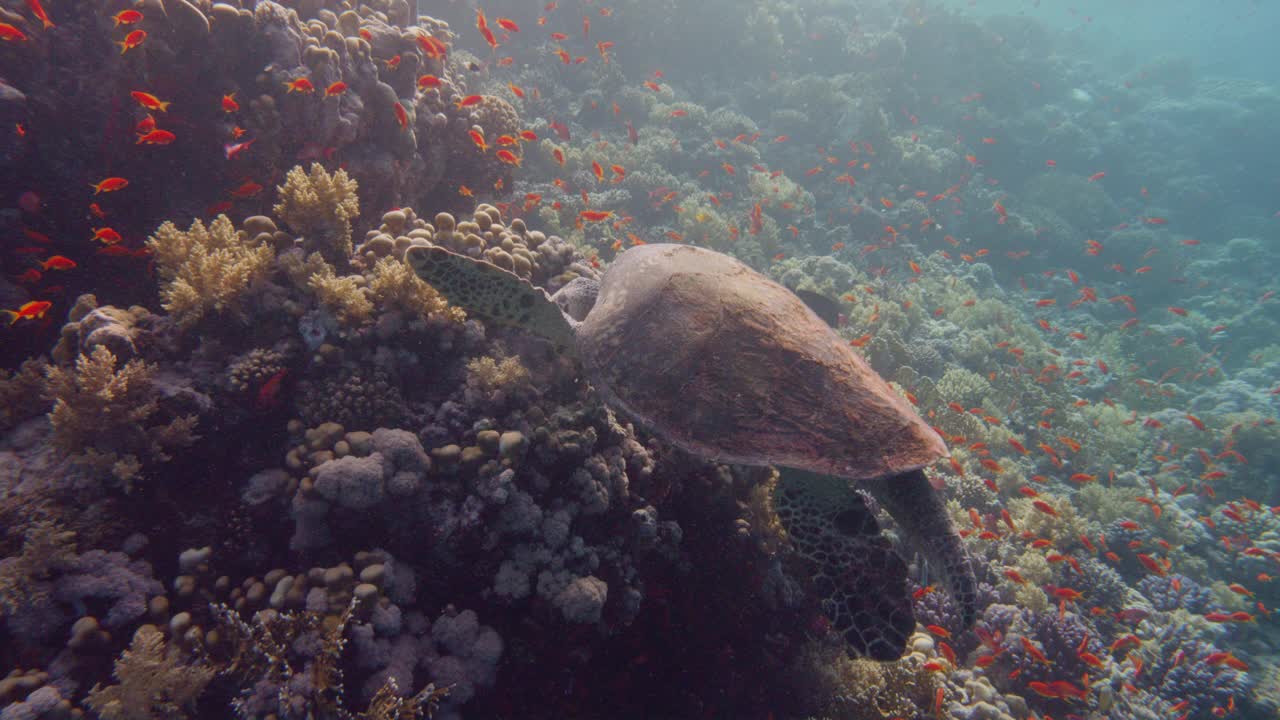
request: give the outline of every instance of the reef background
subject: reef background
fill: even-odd
[[[483,38],[474,3],[368,2],[44,1],[53,26],[44,28],[26,1],[3,0],[0,19],[26,38],[0,41],[0,308],[48,300],[44,314],[0,327],[0,718],[574,717],[1273,718],[1280,708],[1275,609],[1280,603],[1280,323],[1275,78],[1172,48],[1158,57],[1123,46],[1126,29],[1099,19],[1052,27],[1021,14],[974,15],[929,3],[751,2],[482,3],[495,48]],[[984,611],[975,630],[961,633],[945,593],[914,585],[920,630],[900,663],[848,660],[814,608],[767,502],[771,473],[692,459],[606,409],[573,362],[525,335],[468,321],[400,263],[407,247],[432,243],[485,258],[553,291],[640,242],[691,242],[734,255],[789,286],[837,300],[842,333],[946,437],[953,456],[931,470],[980,568]],[[148,111],[131,93],[148,92],[169,106]],[[93,183],[125,177],[125,189],[95,193]],[[154,127],[174,134],[170,142],[141,140]],[[612,211],[606,222],[583,222],[585,210]]]

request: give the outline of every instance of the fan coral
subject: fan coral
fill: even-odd
[[[330,175],[320,163],[312,163],[309,173],[297,165],[288,172],[285,183],[278,188],[279,201],[273,208],[274,213],[294,231],[303,235],[303,247],[308,252],[318,252],[329,262],[344,266],[352,249],[351,221],[359,215],[358,184],[341,169]]]
[[[269,276],[274,259],[273,247],[249,238],[247,233],[236,231],[230,219],[220,214],[207,228],[200,219],[195,220],[188,231],[180,231],[172,222],[164,222],[147,241],[147,246],[154,255],[162,284],[161,293],[162,305],[181,326],[190,327],[209,314],[227,314],[243,318],[245,310],[245,296],[250,287]]]

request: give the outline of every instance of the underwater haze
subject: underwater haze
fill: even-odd
[[[1280,716],[1280,78],[1280,6],[1260,1],[873,0],[0,0],[0,720],[830,719],[835,720],[1258,720]]]

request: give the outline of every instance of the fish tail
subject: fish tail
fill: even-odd
[[[11,326],[15,324],[19,318],[19,313],[15,311],[5,309],[0,311],[0,315],[7,315],[12,316],[8,324]]]

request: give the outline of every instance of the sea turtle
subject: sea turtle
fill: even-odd
[[[609,266],[599,281],[577,277],[551,297],[518,276],[492,264],[438,247],[410,247],[404,256],[411,269],[455,304],[487,320],[523,327],[576,354],[605,402],[683,449],[713,461],[780,468],[781,477],[774,493],[774,506],[796,553],[805,558],[824,614],[856,654],[882,660],[898,659],[915,624],[906,586],[907,571],[854,486],[870,491],[953,594],[965,628],[975,617],[975,578],[959,536],[921,469],[947,454],[943,441],[885,381],[793,293],[730,256],[688,245],[648,244],[626,250]]]

